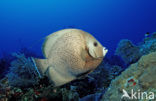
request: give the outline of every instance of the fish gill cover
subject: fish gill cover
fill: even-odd
[[[156,34],[152,32],[156,31],[156,15],[155,0],[120,0],[116,1],[112,0],[107,1],[105,0],[37,0],[9,0],[11,1],[1,0],[0,3],[0,57],[0,100],[39,101],[47,101],[51,100],[62,101],[108,101],[113,101],[120,100],[122,95],[122,89],[125,89],[129,95],[131,89],[137,90],[139,89],[144,92],[155,92],[156,88],[155,78],[156,73],[155,69],[156,67],[155,62],[151,56],[155,56],[156,46]],[[75,28],[82,29],[90,33],[101,42],[103,46],[107,47],[109,51],[105,58],[95,71],[83,79],[77,80],[57,88],[53,88],[47,77],[40,78],[35,68],[31,57],[43,58],[40,48],[44,38],[51,33],[64,28]],[[124,100],[130,100],[125,98]],[[152,75],[152,79],[150,75]]]

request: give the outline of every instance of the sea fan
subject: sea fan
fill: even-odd
[[[14,55],[17,59],[11,62],[11,66],[9,71],[7,75],[9,83],[11,86],[22,87],[33,86],[31,85],[37,84],[39,76],[39,75],[35,67],[33,62],[30,57],[26,58],[24,54],[18,53],[13,53],[13,57]]]

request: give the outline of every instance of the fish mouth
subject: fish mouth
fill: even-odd
[[[102,47],[102,55],[99,56],[95,51],[93,51],[96,58],[100,59],[103,58],[107,53],[108,51],[109,50],[104,47]]]
[[[108,48],[107,50],[104,46],[103,49],[103,56],[105,56],[108,51]]]

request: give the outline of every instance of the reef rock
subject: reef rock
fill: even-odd
[[[152,52],[155,52],[156,50],[156,33],[155,33],[150,37],[146,37],[143,41],[143,42],[140,46],[140,52],[143,54],[148,54]]]
[[[151,36],[147,37],[144,38],[142,42],[138,43],[136,44],[138,45],[134,45],[130,40],[124,39],[120,41],[117,48],[116,49],[115,53],[116,55],[121,57],[126,64],[129,65],[133,63],[135,63],[139,60],[141,56],[148,54],[152,52],[155,52],[156,50],[156,33],[153,33]]]
[[[114,80],[112,81],[110,86],[106,92],[103,96],[101,101],[139,101],[150,101],[148,100],[155,101],[152,99],[156,99],[156,52],[153,52],[147,55],[142,56],[137,63],[131,65],[119,76]],[[155,93],[155,97],[154,95]]]
[[[137,60],[138,62],[138,60],[141,56],[140,52],[139,47],[133,44],[130,40],[124,39],[120,41],[116,50],[116,53],[115,54],[119,56],[121,56],[121,57],[126,64],[128,64],[135,63]]]

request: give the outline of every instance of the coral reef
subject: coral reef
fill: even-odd
[[[139,51],[139,47],[133,44],[132,43],[130,40],[124,39],[120,41],[116,50],[116,53],[115,54],[119,56],[121,56],[121,57],[124,61],[127,65],[128,64],[135,63],[141,56],[140,52]]]
[[[26,58],[24,54],[20,54],[14,53],[13,56],[15,56],[17,59],[11,62],[11,66],[8,74],[7,75],[9,83],[11,86],[20,87],[26,87],[31,86],[38,83],[37,82],[37,81],[39,77],[37,72],[35,68],[33,63],[30,58]]]
[[[156,93],[156,91],[154,87],[150,87],[149,83],[153,82],[153,85],[156,85],[154,77],[153,79],[149,79],[151,78],[151,75],[155,76],[154,73],[156,72],[153,68],[153,71],[151,66],[151,68],[147,68],[148,74],[145,69],[139,68],[138,70],[137,64],[141,62],[137,62],[146,56],[143,56],[149,54],[152,52],[156,52],[156,32],[149,37],[146,37],[142,42],[136,45],[132,44],[133,43],[129,40],[121,40],[116,50],[116,55],[112,56],[115,57],[115,58],[106,60],[105,58],[106,62],[104,66],[105,67],[107,67],[106,64],[117,64],[122,70],[119,70],[120,72],[117,72],[118,76],[114,81],[113,78],[111,84],[107,82],[108,79],[109,81],[108,77],[107,80],[101,82],[99,82],[103,84],[104,83],[110,85],[109,87],[105,86],[106,87],[107,87],[106,89],[100,92],[97,93],[100,93],[97,95],[96,93],[94,94],[89,95],[82,98],[79,100],[86,101],[100,101],[100,99],[103,101],[121,101],[122,91],[121,85],[122,86],[124,86],[126,91],[127,90],[130,89],[134,87],[135,87],[135,91],[137,89],[141,89],[136,85],[139,85],[143,87],[144,88],[143,84],[146,84],[146,88],[150,88],[146,90],[147,92],[154,91],[152,92]],[[149,60],[150,61],[153,61],[154,59],[153,57],[152,59],[147,57],[145,61],[147,62],[142,62],[142,64],[146,63],[150,64]],[[139,78],[140,80],[140,82],[138,82],[138,80],[134,75],[134,74],[140,76],[138,75],[143,75]],[[132,63],[136,63],[134,67],[134,65],[128,67],[128,65],[131,65]],[[120,73],[121,72],[123,71],[123,69],[126,69],[121,75],[119,75]],[[106,73],[109,75],[111,75],[116,74],[112,72],[112,74]],[[103,95],[103,98],[99,97],[99,94],[102,95]],[[123,60],[127,65],[127,66],[121,61]],[[122,99],[123,101],[127,101],[127,99]],[[99,76],[99,81],[101,81],[100,77]],[[122,60],[119,58],[120,56],[122,59]],[[109,70],[108,68],[105,70]],[[101,85],[100,87],[100,88],[102,89]],[[156,66],[156,65],[152,64],[155,66]],[[144,83],[141,82],[144,81]],[[141,56],[142,58],[140,59]],[[110,67],[112,66],[107,66]],[[114,70],[116,71],[115,68]],[[101,74],[100,76],[102,77]],[[116,77],[115,75],[114,78]],[[124,82],[125,84],[122,83]],[[126,68],[128,68],[127,70]],[[120,83],[119,81],[120,79]],[[129,86],[130,88],[128,88]],[[155,60],[156,62],[156,59]],[[125,78],[126,77],[128,78]],[[97,99],[98,97],[98,100]]]
[[[143,41],[143,43],[141,43],[140,48],[140,52],[143,54],[148,54],[152,52],[155,52],[156,50],[156,33],[155,33],[150,37],[146,37]]]
[[[0,79],[4,78],[8,71],[10,66],[10,62],[15,59],[13,58],[15,57],[13,57],[10,55],[4,52],[3,51],[3,55],[0,59]]]
[[[152,92],[156,93],[156,79],[155,81],[156,75],[156,52],[154,52],[147,55],[141,57],[139,61],[137,63],[133,64],[127,69],[119,76],[114,80],[112,82],[106,93],[103,96],[103,97],[102,101],[122,101],[120,100],[126,101],[131,99],[125,99],[127,98],[121,99],[121,98],[123,94],[123,89],[127,91],[130,96],[132,88],[137,93],[139,89],[142,92]],[[137,98],[132,101],[138,101],[137,99],[139,99],[137,95]],[[146,99],[146,96],[143,98]],[[141,99],[142,101],[144,100],[142,99]]]
[[[156,33],[153,34],[149,37],[144,38],[143,40],[144,41],[138,44],[139,45],[134,45],[130,40],[124,39],[120,41],[116,50],[115,54],[121,57],[126,64],[129,65],[136,62],[140,59],[140,57],[146,54],[148,54],[152,52],[155,52],[156,50]]]
[[[96,93],[97,92],[102,92],[106,90],[110,83],[112,79],[113,79],[118,75],[119,75],[122,70],[121,66],[113,65],[112,65],[106,62],[110,60],[108,59],[102,62],[102,64],[94,71],[96,72],[91,73],[88,77],[77,80],[58,88],[53,88],[46,77],[42,78],[37,77],[37,72],[35,71],[34,66],[30,58],[26,58],[24,54],[20,54],[14,53],[14,55],[16,58],[11,64],[11,66],[6,78],[5,79],[6,83],[4,87],[4,84],[0,89],[3,93],[0,93],[5,99],[25,100],[29,100],[29,101],[45,99],[48,100],[68,101],[77,101],[85,96]],[[9,88],[9,91],[6,91],[6,88]],[[6,93],[10,92],[9,93],[9,94]]]
[[[8,61],[7,63],[6,59],[2,58],[1,60],[0,58],[0,70],[1,68],[0,72],[1,76],[0,74],[0,79],[2,79],[5,75],[7,71],[9,66],[8,65]]]
[[[79,101],[99,101],[101,98],[102,93],[94,93],[96,94],[91,94],[86,96],[86,97],[80,99]]]
[[[123,92],[123,88],[131,97],[131,89],[138,92],[154,92],[156,95],[156,80],[155,82],[156,74],[156,33],[146,38],[142,42],[135,45],[129,40],[122,40],[118,45],[115,55],[109,56],[111,57],[106,56],[102,63],[101,63],[97,69],[86,77],[78,80],[73,81],[67,84],[60,87],[54,88],[49,82],[48,78],[44,77],[40,78],[38,74],[30,57],[32,56],[41,57],[35,54],[27,48],[22,48],[19,53],[14,53],[13,56],[4,56],[0,61],[1,72],[0,83],[0,100],[8,100],[13,101],[11,100],[28,101],[68,101],[101,101],[99,100],[106,101],[130,101],[126,98],[121,99]],[[138,101],[138,99],[134,99],[134,101]],[[145,101],[141,99],[140,101]]]
[[[78,101],[79,97],[78,93],[75,91],[71,89],[63,88],[53,88],[50,86],[45,87],[41,85],[39,86],[34,87],[36,88],[27,88],[23,89],[18,87],[9,87],[11,86],[4,87],[0,87],[0,101],[4,100],[5,101],[9,100],[10,101]]]
[[[88,76],[92,77],[93,78],[89,80],[92,81],[95,83],[96,91],[97,92],[98,90],[98,92],[106,90],[110,83],[112,79],[113,79],[120,74],[120,71],[121,73],[123,69],[119,66],[115,65],[111,65],[107,63],[104,61],[103,61],[101,65],[92,73]]]

